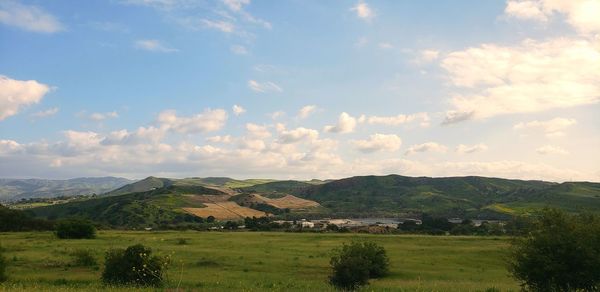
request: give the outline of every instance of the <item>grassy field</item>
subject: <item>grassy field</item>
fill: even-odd
[[[226,232],[140,232],[102,231],[94,240],[58,240],[50,233],[0,233],[0,241],[9,265],[8,272],[10,280],[0,286],[0,290],[74,291],[79,290],[93,291],[104,289],[99,280],[102,268],[72,267],[71,251],[78,249],[91,249],[102,266],[104,252],[110,248],[123,247],[142,242],[159,254],[172,254],[173,264],[169,270],[168,288],[181,288],[185,291],[333,291],[326,281],[329,273],[329,260],[332,249],[352,240],[371,240],[384,246],[390,258],[391,274],[386,278],[371,281],[364,291],[484,291],[493,287],[501,291],[517,291],[519,287],[506,271],[504,259],[509,238],[479,237],[416,236],[348,234]],[[180,239],[185,239],[186,244],[181,244]]]

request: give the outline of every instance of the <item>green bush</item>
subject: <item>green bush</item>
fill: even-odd
[[[7,279],[6,270],[7,262],[5,257],[3,256],[1,246],[0,249],[0,283],[6,281]]]
[[[77,219],[67,219],[59,222],[56,226],[56,230],[55,232],[57,236],[62,239],[90,239],[95,238],[96,230],[95,228],[89,221]]]
[[[101,276],[103,283],[113,285],[124,285],[147,286],[159,287],[165,282],[165,271],[168,267],[169,261],[168,257],[164,258],[156,256],[152,256],[151,248],[147,248],[140,244],[136,244],[125,249],[113,249],[108,251],[105,258],[105,266]]]
[[[389,262],[386,252],[384,248],[372,242],[364,242],[362,243],[354,242],[349,245],[344,244],[342,248],[334,250],[334,254],[330,262],[333,272],[329,279],[331,284],[339,289],[346,290],[353,290],[368,283],[368,278],[377,278],[385,276],[388,272]]]
[[[77,250],[76,250],[71,254],[73,258],[73,265],[78,266],[90,267],[97,266],[97,262],[95,257],[92,251],[91,250],[83,249],[79,249]]]
[[[513,242],[511,256],[509,263],[509,269],[515,278],[519,280],[525,289],[535,291],[600,291],[600,215],[569,215],[561,211],[553,209],[546,209],[540,213],[528,235],[517,239]]]

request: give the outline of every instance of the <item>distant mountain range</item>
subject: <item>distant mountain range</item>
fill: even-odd
[[[239,219],[256,211],[264,212],[290,218],[325,217],[399,217],[426,213],[439,216],[464,218],[505,219],[515,215],[527,214],[544,207],[555,207],[571,212],[600,212],[600,183],[582,182],[572,182],[560,183],[479,177],[474,176],[438,178],[390,175],[386,176],[361,176],[329,181],[259,180],[239,180],[228,178],[197,178],[175,179],[151,177],[122,186],[95,198],[29,209],[35,214],[42,217],[57,218],[72,216],[86,217],[113,226],[154,226],[170,223],[172,219],[181,222],[189,222],[189,214],[203,217],[212,216],[223,219]]]
[[[120,187],[135,182],[124,178],[114,177],[91,177],[89,178],[77,178],[65,180],[29,179],[0,179],[0,201],[11,201],[30,198],[49,198],[63,196],[71,196],[82,195],[99,194],[113,190]]]

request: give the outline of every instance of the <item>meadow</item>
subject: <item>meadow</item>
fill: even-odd
[[[102,269],[104,254],[109,248],[122,248],[139,243],[150,246],[156,254],[172,256],[172,263],[168,272],[168,289],[186,291],[334,291],[327,283],[331,249],[354,240],[369,240],[384,246],[390,258],[390,276],[372,281],[363,291],[519,291],[519,285],[509,275],[506,269],[505,259],[510,238],[504,237],[387,235],[317,233],[168,231],[162,232],[100,231],[94,240],[59,240],[50,232],[0,233],[0,242],[9,265],[8,269],[9,281],[0,285],[0,290],[21,291],[71,291],[80,290],[93,291],[108,288],[118,291],[133,290],[126,288],[104,287],[99,280]],[[72,251],[80,249],[89,249],[98,261],[99,267],[80,267],[73,265]]]

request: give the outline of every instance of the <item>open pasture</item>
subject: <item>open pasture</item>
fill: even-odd
[[[484,291],[493,288],[503,291],[518,291],[519,286],[507,273],[504,259],[509,242],[509,238],[481,237],[347,234],[231,232],[174,232],[100,231],[96,240],[58,240],[50,233],[0,233],[0,241],[9,265],[8,272],[10,280],[0,286],[0,290],[72,291],[77,290],[95,291],[105,288],[99,281],[105,252],[110,248],[122,248],[139,243],[149,246],[158,254],[172,255],[173,261],[168,273],[169,281],[168,288],[181,288],[186,291],[333,291],[327,282],[331,249],[354,240],[370,240],[384,246],[390,258],[390,275],[382,279],[372,281],[363,291]],[[90,249],[99,262],[99,268],[73,266],[72,252],[78,249]]]

